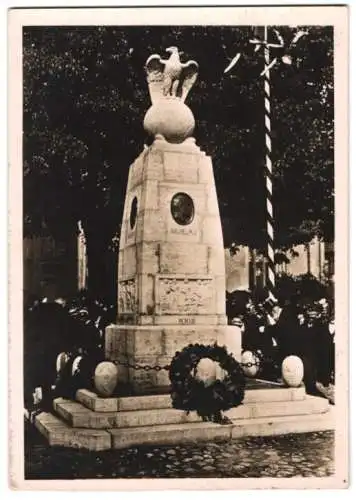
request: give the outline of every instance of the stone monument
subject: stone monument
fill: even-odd
[[[226,345],[229,351],[240,361],[241,341],[237,327],[227,325],[225,310],[225,274],[223,240],[211,159],[197,147],[193,138],[194,118],[184,101],[197,76],[198,65],[194,62],[180,63],[178,49],[171,47],[171,58],[164,60],[155,54],[145,63],[152,104],[146,115],[144,125],[154,138],[152,145],[146,148],[130,167],[122,225],[119,255],[119,287],[117,324],[106,328],[106,358],[117,362],[118,371],[106,362],[98,365],[95,374],[96,393],[83,388],[77,391],[74,401],[57,397],[53,403],[53,412],[42,412],[35,416],[35,425],[52,446],[57,445],[94,450],[119,449],[131,446],[173,444],[198,441],[229,440],[244,436],[269,435],[326,430],[334,428],[333,413],[329,411],[329,400],[307,395],[304,387],[286,387],[282,384],[249,380],[243,404],[226,412],[231,425],[203,422],[197,414],[172,408],[167,369],[154,369],[170,364],[175,352],[192,343]],[[196,377],[207,385],[213,382],[217,372],[216,364],[205,357],[196,368]],[[113,398],[109,395],[116,379],[129,385],[132,394]],[[138,368],[147,365],[148,370]]]
[[[150,56],[146,63],[146,73],[152,105],[145,115],[144,127],[153,138],[152,145],[146,147],[130,167],[125,200],[120,240],[118,282],[118,324],[107,326],[105,340],[106,358],[119,363],[119,380],[131,386],[134,393],[141,394],[169,389],[168,370],[152,370],[133,369],[133,365],[163,366],[169,364],[175,353],[191,343],[226,345],[227,349],[240,361],[241,341],[237,328],[227,325],[225,310],[225,259],[221,223],[211,158],[201,151],[192,136],[195,124],[194,116],[184,101],[197,78],[198,65],[195,61],[181,62],[177,47],[171,47],[166,50],[172,55],[166,60],[157,55]]]

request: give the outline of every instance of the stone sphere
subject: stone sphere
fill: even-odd
[[[69,360],[69,357],[67,353],[63,352],[62,352],[57,356],[56,363],[56,369],[57,373],[61,373]]]
[[[166,141],[173,143],[180,143],[192,135],[194,129],[195,123],[194,117],[191,111],[180,99],[174,98],[162,98],[148,109],[144,119],[144,127],[146,131],[154,136],[158,134],[162,135]]]
[[[285,383],[290,387],[299,387],[302,382],[304,374],[304,368],[302,360],[296,356],[288,356],[283,360],[282,365],[282,377]]]
[[[107,397],[112,395],[117,385],[118,381],[118,370],[117,366],[113,363],[109,361],[105,361],[98,364],[95,369],[94,376],[94,385],[98,394],[101,396]]]
[[[204,383],[205,386],[207,387],[213,384],[217,378],[217,365],[214,361],[209,358],[202,358],[197,365],[195,371],[195,375],[196,379]]]
[[[246,376],[252,378],[256,377],[259,371],[259,358],[251,351],[246,351],[242,353],[241,359],[242,369],[245,375]],[[251,365],[253,366],[244,366],[244,365],[249,363],[253,364]]]

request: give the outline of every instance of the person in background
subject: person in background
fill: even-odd
[[[245,326],[243,321],[241,317],[239,316],[235,316],[231,321],[231,325],[232,325],[238,328],[241,334],[241,338],[243,338],[243,334],[245,330]]]
[[[250,297],[246,304],[245,312],[243,316],[244,328],[244,333],[242,337],[242,349],[243,351],[247,350],[255,352],[261,348],[260,343],[260,333],[259,329],[261,325],[261,319],[258,314],[251,298]]]
[[[334,340],[335,329],[333,321],[328,321],[328,318],[324,308],[322,309],[315,327],[316,328],[315,337],[315,353],[316,375],[317,382],[316,383],[316,387],[320,393],[329,399],[330,387],[334,378],[334,357],[335,355]]]
[[[331,337],[331,341],[330,360],[331,375],[330,377],[331,381],[331,385],[335,383],[335,322],[334,318],[331,318],[328,325],[328,330]]]
[[[280,376],[280,371],[281,363],[283,359],[281,351],[281,339],[285,325],[284,324],[283,308],[277,302],[267,300],[264,305],[266,313],[264,326],[260,328],[260,344],[264,360],[262,377],[268,380],[277,380]]]
[[[323,386],[320,382],[316,382],[316,386],[320,393],[330,401],[328,402],[335,405],[335,397],[334,393],[335,383],[335,341],[334,343],[335,337],[335,326],[334,321],[332,318],[328,326],[328,330],[331,337],[331,347],[329,352],[330,382],[327,386]]]
[[[316,387],[317,375],[316,352],[317,321],[318,315],[313,304],[310,304],[307,308],[305,314],[305,320],[299,327],[299,332],[295,342],[292,354],[299,356],[303,362],[304,368],[304,376],[303,380],[308,394],[317,394],[318,392]]]
[[[256,307],[251,298],[247,301],[243,318],[234,318],[233,323],[236,326],[240,327],[240,322],[243,321],[243,326],[241,331],[242,335],[242,352],[247,351],[251,351],[262,360],[271,357],[270,346],[267,338],[264,334],[265,324],[265,313],[260,304]],[[266,378],[271,378],[269,373],[265,373],[265,363],[262,363],[262,370],[259,375],[259,377]]]
[[[322,322],[328,323],[330,316],[330,306],[328,300],[324,297],[318,301],[317,304],[316,304],[319,309],[320,318]]]
[[[305,323],[305,315],[303,310],[298,310],[297,317],[298,325],[301,326]]]
[[[282,306],[278,303],[276,303],[270,308],[270,312],[268,315],[268,321],[267,332],[270,337],[278,355],[279,364],[289,355],[293,353],[294,347],[296,341],[297,329],[298,325],[297,312],[296,307],[289,303]]]

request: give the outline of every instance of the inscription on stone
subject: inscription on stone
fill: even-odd
[[[212,279],[180,278],[159,278],[159,309],[161,314],[180,314],[184,315],[191,314],[208,314],[214,313],[214,289]]]
[[[170,231],[173,234],[178,234],[193,235],[197,234],[197,230],[196,229],[188,228],[171,228]]]
[[[195,323],[195,318],[178,318],[178,324],[183,325],[194,325]]]
[[[136,282],[134,278],[129,280],[119,282],[118,301],[118,314],[129,313],[135,313],[137,309],[136,290]]]

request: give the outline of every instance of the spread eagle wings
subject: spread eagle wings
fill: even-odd
[[[157,97],[158,86],[162,86],[165,79],[164,70],[165,72],[166,61],[161,59],[161,57],[157,54],[153,54],[148,59],[146,63],[146,71],[148,82],[154,85],[156,89],[152,88],[150,89],[151,97],[153,100]],[[177,96],[181,98],[184,101],[191,88],[197,79],[198,69],[198,64],[194,61],[191,60],[181,65],[181,72],[179,76],[179,84],[177,90]]]
[[[161,97],[162,93],[164,74],[165,63],[158,54],[153,54],[147,59],[145,67],[147,79],[151,101],[153,103]]]
[[[159,80],[163,80],[163,74],[165,66],[164,62],[158,54],[153,54],[147,59],[146,66],[146,71],[149,81],[155,80],[155,81]]]
[[[184,102],[187,96],[187,95],[197,79],[199,66],[198,63],[190,59],[187,63],[182,64],[182,71],[180,77],[180,81],[177,94],[179,95]]]

